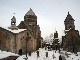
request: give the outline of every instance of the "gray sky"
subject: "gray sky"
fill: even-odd
[[[79,25],[80,21],[80,0],[0,0],[0,26],[4,26],[6,27],[10,26],[11,19],[14,14],[12,13],[16,13],[15,16],[17,20],[17,26],[20,22],[20,21],[24,20],[24,16],[31,7],[37,16],[38,17],[38,21],[37,19],[39,25],[40,25],[41,30],[42,34],[41,32],[43,38],[46,38],[44,37],[51,35],[49,34],[54,33],[56,27],[57,32],[58,30],[59,36],[60,37],[61,37],[64,29],[64,21],[68,13],[68,10],[72,16],[75,20],[75,24],[76,30],[79,30],[80,32],[80,23]]]

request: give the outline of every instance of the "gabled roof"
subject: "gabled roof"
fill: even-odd
[[[35,15],[36,16],[32,9],[30,7],[30,10],[24,15]]]
[[[24,21],[21,21],[19,25],[18,26],[19,29],[26,29],[26,24],[25,26]]]

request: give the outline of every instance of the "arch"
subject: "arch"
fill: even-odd
[[[22,55],[22,49],[19,49],[19,53],[17,54]]]

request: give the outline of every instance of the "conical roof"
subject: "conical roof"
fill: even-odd
[[[68,14],[67,17],[73,18],[72,17],[69,12],[68,10]]]
[[[70,20],[74,20],[72,16],[71,16],[69,12],[68,13],[68,14],[65,20],[65,21]]]
[[[30,9],[25,15],[35,15],[35,14],[31,8]]]

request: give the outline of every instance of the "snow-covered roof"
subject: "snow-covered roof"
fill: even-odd
[[[15,25],[11,25],[11,26],[7,28],[11,29],[15,29],[14,30],[19,28]]]
[[[25,15],[35,15],[35,14],[31,8],[30,9]]]
[[[56,38],[54,39],[58,39],[60,38]]]
[[[14,33],[18,33],[26,30],[27,29],[24,29],[12,30],[6,27],[6,29],[4,26],[4,30],[5,29]]]
[[[45,43],[48,44],[50,43]]]
[[[68,30],[63,30],[66,31],[70,31]]]

